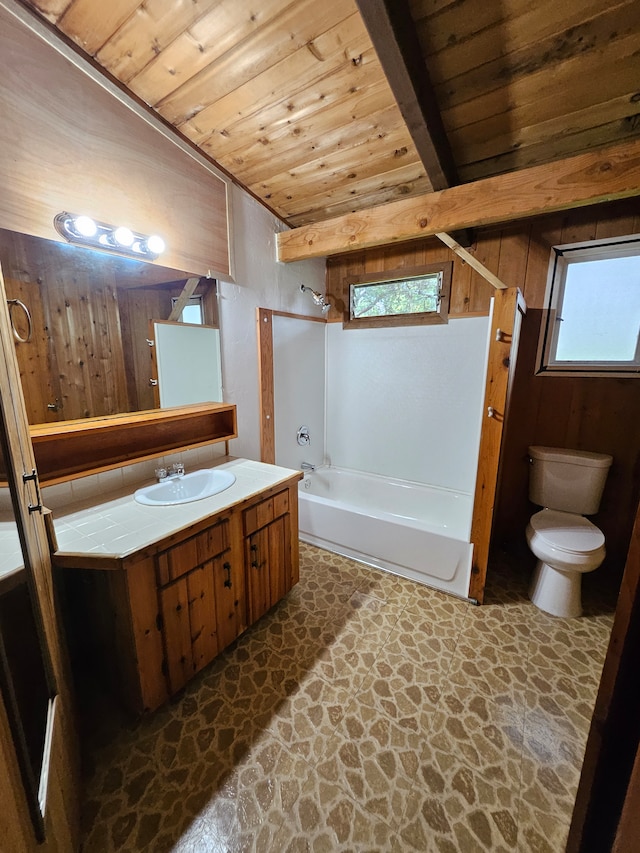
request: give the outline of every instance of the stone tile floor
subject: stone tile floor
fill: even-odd
[[[437,853],[492,851],[555,853],[564,850],[590,720],[613,617],[613,608],[593,608],[578,620],[555,619],[537,610],[526,598],[526,581],[507,563],[492,566],[486,603],[482,608],[301,543],[301,580],[288,596],[202,672],[171,703],[139,722],[124,724],[113,713],[91,718],[92,734],[88,739],[83,853],[154,851],[184,853],[375,851]]]

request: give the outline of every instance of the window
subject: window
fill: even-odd
[[[640,234],[613,240],[553,247],[538,357],[539,373],[568,375],[627,376],[640,375]]]
[[[344,324],[346,328],[369,328],[377,326],[409,325],[447,322],[451,279],[452,262],[388,271],[349,278],[349,309]]]
[[[190,297],[189,302],[185,305],[180,318],[180,322],[191,324],[204,325],[203,301],[201,295],[195,295]],[[179,299],[176,297],[172,297],[172,308]]]

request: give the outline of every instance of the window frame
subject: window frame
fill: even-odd
[[[343,325],[345,329],[390,327],[414,325],[447,324],[448,320],[453,262],[444,260],[443,262],[411,267],[400,268],[344,278],[346,303]],[[439,306],[436,311],[361,318],[351,318],[351,289],[353,285],[374,285],[420,278],[436,273],[441,274]]]
[[[572,361],[555,359],[558,337],[557,319],[562,307],[567,271],[571,263],[622,257],[640,257],[640,234],[554,246],[551,250],[536,362],[536,376],[556,376],[629,378],[640,377],[640,335],[634,361],[592,361],[580,360]]]
[[[191,325],[207,325],[205,314],[205,305],[204,294],[195,292],[189,297],[189,300],[184,307],[178,322],[187,323]],[[187,307],[196,305],[200,308],[200,323],[195,323],[183,320],[184,311]],[[173,309],[179,300],[180,296],[171,296],[171,305]]]

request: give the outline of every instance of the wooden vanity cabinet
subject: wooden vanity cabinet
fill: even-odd
[[[61,573],[69,602],[68,618],[75,623],[72,630],[93,657],[126,707],[138,714],[154,710],[174,694],[292,588],[299,578],[297,493],[297,476],[282,485],[272,487],[176,534],[126,558],[54,554],[53,563]]]
[[[156,560],[161,632],[163,636],[165,668],[170,694],[176,693],[197,672],[212,660],[246,628],[244,585],[244,567],[237,553],[232,553],[230,529],[235,526],[235,519],[231,516],[222,519],[202,532],[158,554]]]

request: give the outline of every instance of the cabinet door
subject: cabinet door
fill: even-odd
[[[160,590],[160,596],[168,677],[171,695],[176,692],[198,671],[211,661],[219,652],[216,598],[214,590],[214,565],[212,561],[203,566],[196,568],[174,583]]]
[[[183,577],[174,583],[160,590],[160,603],[162,616],[167,673],[171,695],[185,685],[194,672],[191,631],[189,616],[189,609],[188,586],[187,578]]]
[[[214,583],[214,574],[213,563],[209,562],[189,573],[186,578],[187,584],[188,602],[193,672],[199,671],[218,654],[218,640]]]
[[[249,619],[251,625],[284,596],[290,587],[289,544],[289,518],[286,514],[251,535],[246,539],[247,547]]]
[[[222,651],[246,629],[246,615],[244,573],[243,566],[239,560],[233,560],[232,555],[228,552],[217,557],[212,561],[215,596],[216,621],[218,640],[218,650]]]

